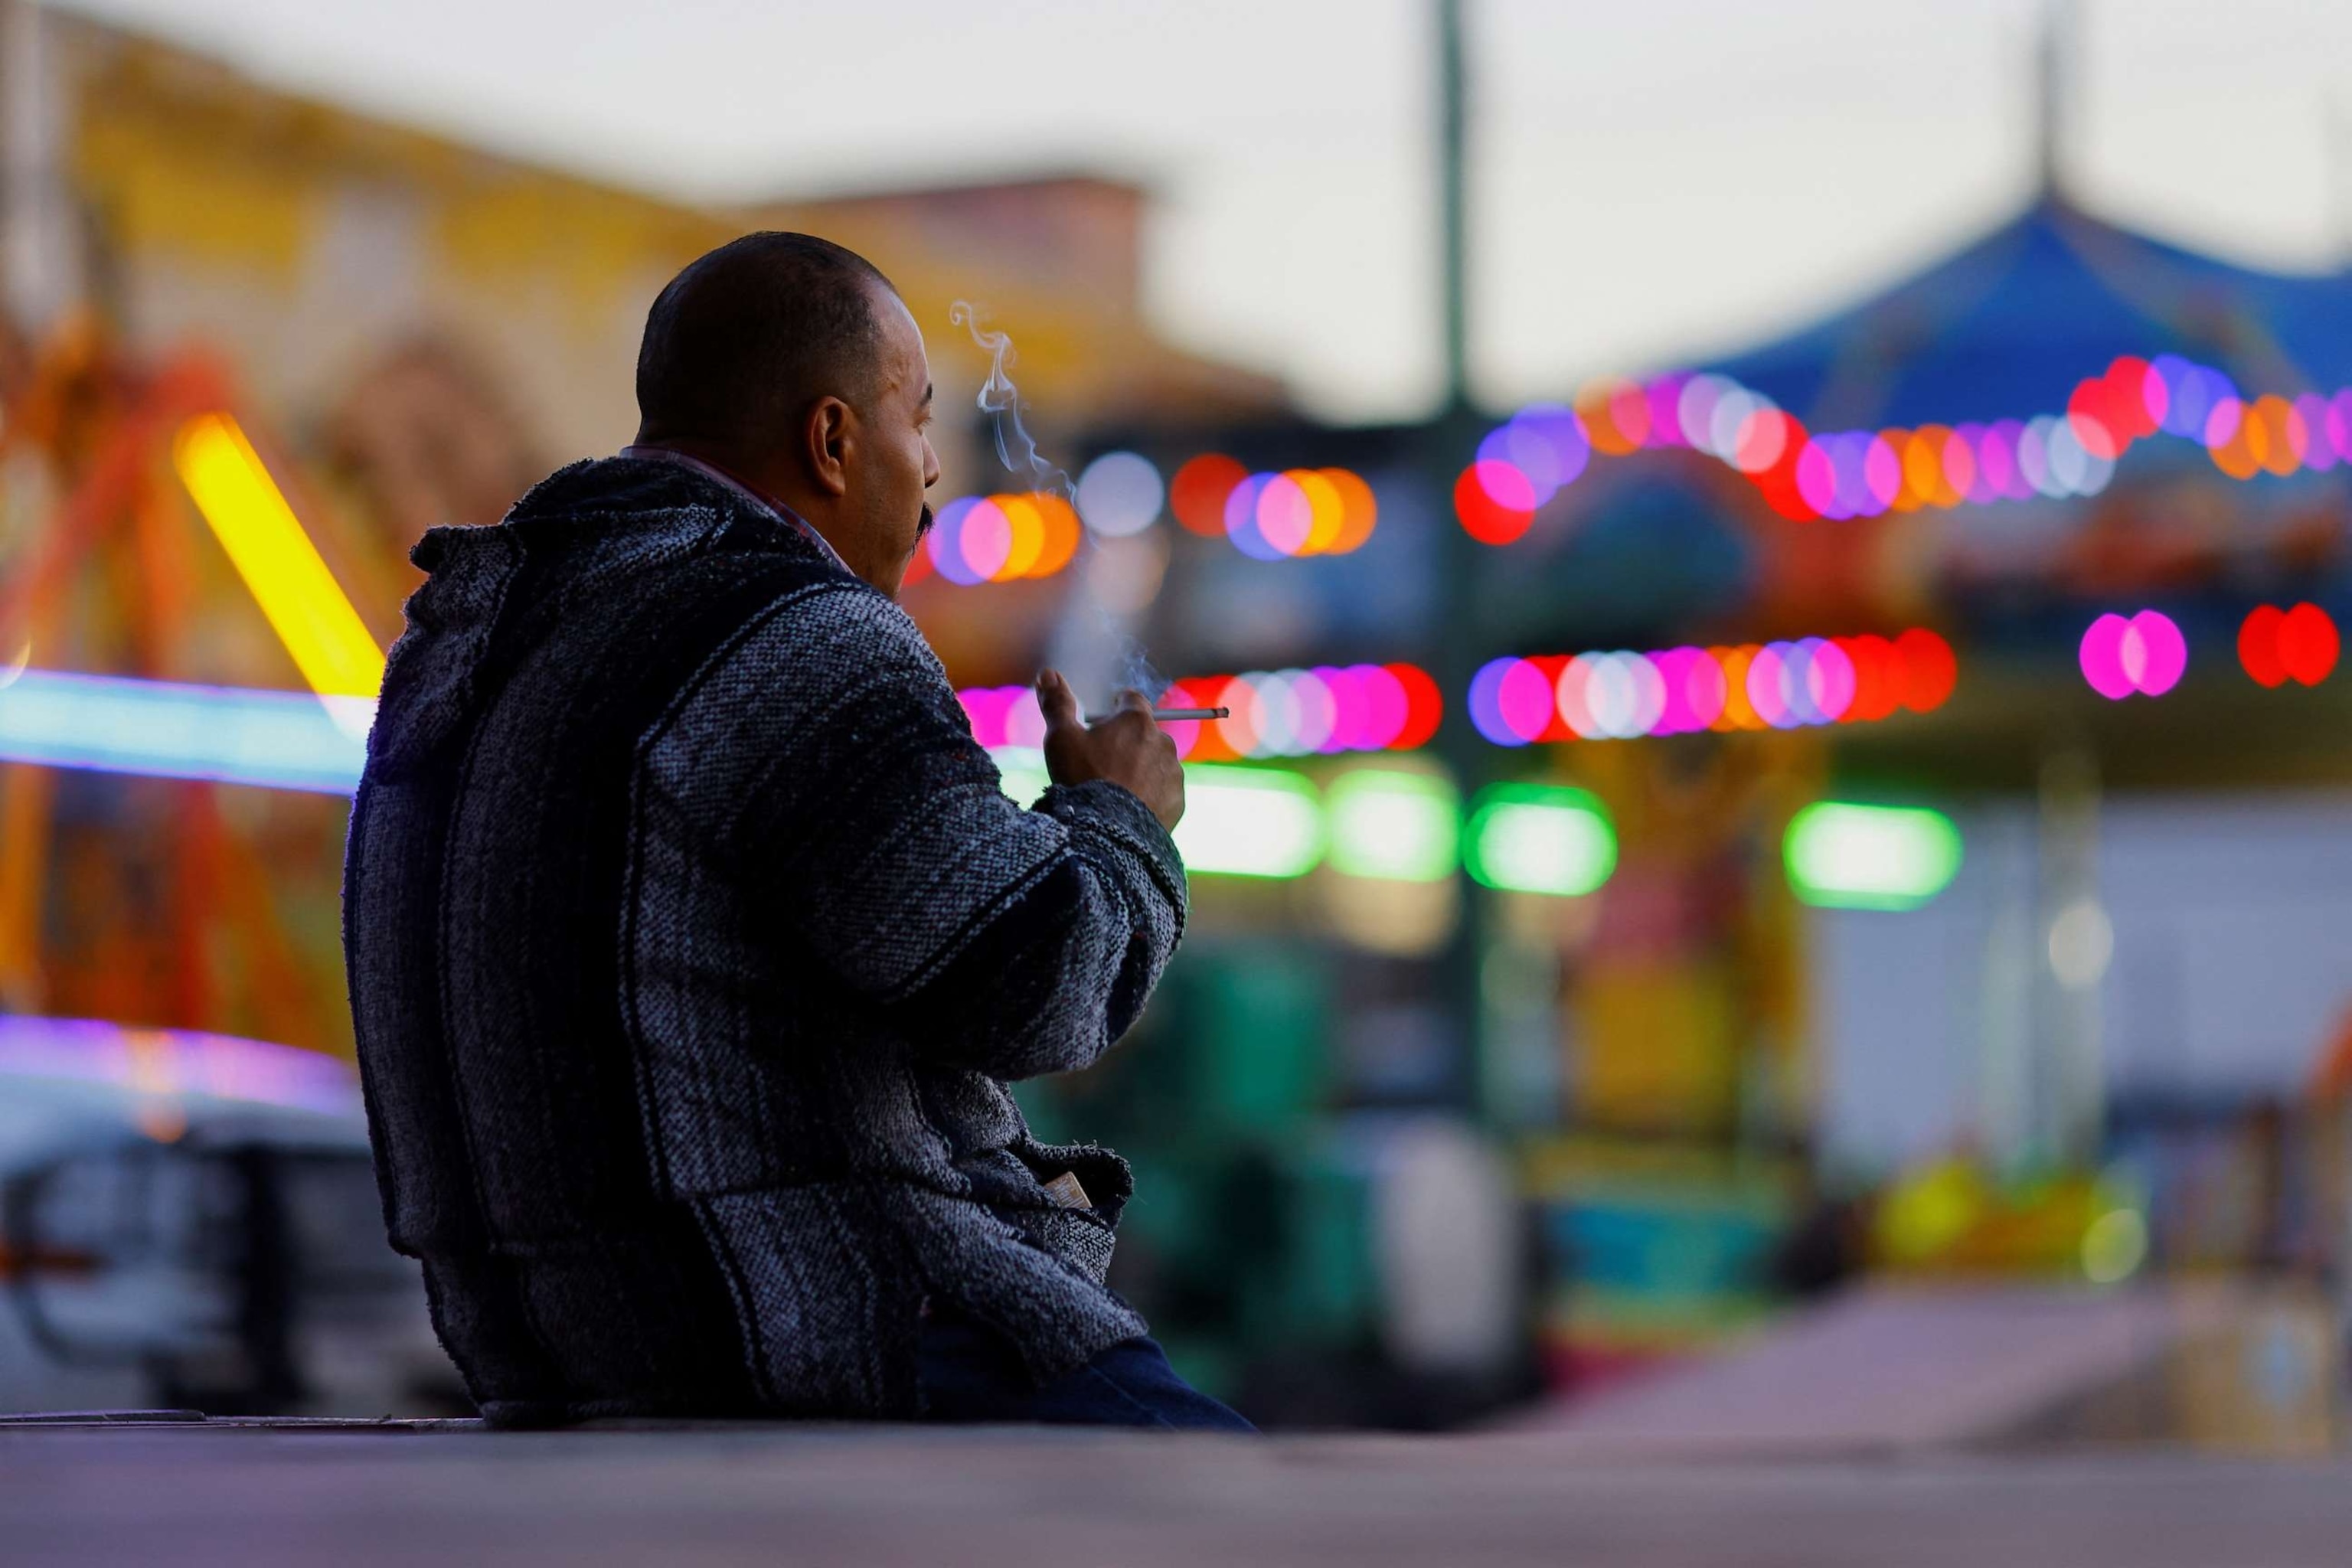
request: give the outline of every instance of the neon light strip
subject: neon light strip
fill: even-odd
[[[1312,781],[1290,770],[1189,763],[1185,767],[1187,810],[1173,836],[1189,874],[1241,876],[1284,879],[1304,876],[1322,859],[1328,844],[1328,820],[1321,793]],[[1030,746],[992,746],[1004,793],[1019,805],[1030,805],[1051,784],[1042,752]]]
[[[319,1053],[278,1044],[193,1031],[138,1028],[96,1020],[0,1016],[0,1074],[97,1082],[154,1095],[198,1095],[341,1115],[358,1115],[362,1100],[353,1073],[344,1063]]]
[[[1802,901],[1822,907],[1887,910],[1909,910],[1929,901],[1955,879],[1963,859],[1963,839],[1951,819],[1932,809],[1818,802],[1796,813],[1783,839],[1784,866],[1790,885]]]
[[[956,498],[937,510],[934,527],[919,554],[946,580],[963,585],[1053,576],[1068,564],[1076,552],[1081,531],[1078,514],[1069,501],[1046,492]]]
[[[1892,639],[1871,636],[1717,647],[1499,658],[1480,668],[1469,688],[1468,709],[1474,725],[1487,741],[1504,746],[1576,740],[1627,739],[1701,731],[1762,730],[1882,720],[1902,708],[1924,714],[1947,701],[1957,679],[1957,662],[1948,644],[1933,631],[1916,627]]]
[[[373,702],[362,699],[325,699],[303,693],[185,685],[29,669],[0,694],[0,761],[345,795],[355,790],[364,759],[365,723],[373,717]]]
[[[2333,617],[2315,604],[2300,603],[2286,610],[2271,605],[2259,605],[2245,617],[2238,637],[2239,658],[2247,674],[2264,688],[2278,688],[2290,679],[2305,687],[2319,685],[2336,668],[2341,648],[2341,637]]]
[[[2241,480],[2352,463],[2352,388],[2326,395],[2246,397],[2221,370],[2167,353],[2151,361],[2126,355],[2077,384],[2063,412],[2021,420],[1812,434],[1763,395],[1717,374],[1676,373],[1645,383],[1607,382],[1588,390],[1574,406],[1532,405],[1488,435],[1455,485],[1456,513],[1465,530],[1486,543],[1507,544],[1523,534],[1535,511],[1583,472],[1591,458],[1672,446],[1706,452],[1754,482],[1775,510],[1794,520],[1843,519],[1979,503],[2096,495],[2112,479],[2116,463],[2135,441],[2162,434],[2198,442],[2223,473]]]
[[[1410,751],[1427,743],[1440,725],[1444,701],[1435,682],[1416,666],[1394,664],[1191,677],[1169,686],[1159,700],[1167,706],[1227,707],[1230,717],[1216,721],[1173,721],[1165,725],[1181,758],[1203,762],[1350,752]],[[1044,721],[1033,689],[1025,687],[962,689],[957,693],[983,747],[1035,747],[1043,744]]]
[[[321,695],[373,697],[381,688],[384,657],[242,431],[226,414],[210,414],[188,421],[174,442],[174,463],[189,492],[304,678]]]
[[[1158,521],[1164,502],[1184,529],[1226,541],[1241,552],[1261,562],[1351,552],[1365,544],[1378,525],[1378,499],[1369,483],[1352,470],[1337,468],[1252,473],[1235,460],[1213,452],[1194,457],[1164,483],[1156,467],[1139,454],[1117,450],[1097,458],[1077,482],[1072,500],[1040,493],[958,497],[939,507],[933,530],[908,566],[908,582],[919,582],[933,574],[962,586],[1053,576],[1070,563],[1084,529],[1098,536],[1120,539],[1139,533]]]

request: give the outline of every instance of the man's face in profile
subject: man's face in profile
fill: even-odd
[[[871,292],[882,338],[876,394],[860,424],[866,426],[850,478],[865,539],[864,560],[853,563],[871,584],[895,596],[931,518],[924,495],[938,479],[940,468],[929,435],[933,413],[933,390],[921,333],[898,295],[877,285]]]

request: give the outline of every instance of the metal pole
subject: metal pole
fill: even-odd
[[[1450,418],[1465,414],[1469,406],[1467,342],[1466,131],[1468,85],[1465,56],[1462,0],[1437,0],[1440,82],[1440,164],[1445,371],[1444,416]]]
[[[2078,1169],[2096,1163],[2105,1129],[2102,987],[2114,951],[2113,926],[2101,896],[2098,859],[2101,795],[2096,757],[2086,743],[2076,739],[2058,745],[2044,757],[2039,779],[2037,847],[2042,980],[2035,1067],[2035,1142],[2044,1162]]]
[[[2074,0],[2045,0],[2040,23],[2036,65],[2036,116],[2038,197],[2053,204],[2064,200],[2064,157],[2071,107],[2067,90],[2080,35],[2080,18]]]
[[[1475,637],[1480,546],[1454,523],[1450,514],[1453,480],[1468,461],[1480,435],[1468,380],[1468,232],[1467,140],[1470,89],[1462,0],[1436,0],[1439,210],[1444,381],[1442,406],[1430,426],[1423,466],[1438,511],[1439,632],[1433,664],[1448,706],[1438,741],[1439,754],[1467,802],[1484,781],[1487,749],[1471,724],[1462,703],[1481,650]],[[1490,1089],[1485,1047],[1483,973],[1489,911],[1486,890],[1459,870],[1460,916],[1441,963],[1440,985],[1447,1014],[1459,1032],[1454,1078],[1456,1098],[1465,1108],[1486,1109]]]

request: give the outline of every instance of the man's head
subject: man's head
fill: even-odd
[[[712,462],[793,509],[815,526],[858,577],[894,595],[930,517],[923,494],[940,474],[928,433],[933,397],[921,333],[886,277],[854,252],[814,237],[782,231],[748,234],[698,258],[665,288],[649,312],[636,371],[640,443],[670,447]]]

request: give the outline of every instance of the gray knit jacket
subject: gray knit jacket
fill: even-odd
[[[1102,1281],[1130,1173],[1110,1151],[1034,1142],[1004,1081],[1087,1066],[1137,1018],[1182,931],[1186,881],[1170,836],[1133,794],[1106,782],[1054,788],[1031,810],[1007,800],[935,657],[901,609],[834,564],[783,520],[682,466],[617,458],[573,464],[541,483],[495,528],[434,530],[413,557],[427,573],[391,658],[350,830],[344,890],[347,972],[382,1194],[393,1245],[422,1261],[437,1331],[488,1416],[516,1425],[614,1415],[909,1416],[920,1410],[916,1347],[928,1303],[949,1303],[1005,1333],[1042,1379],[1145,1329]],[[1058,1207],[1042,1184],[1075,1173],[1095,1206]]]

